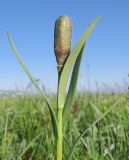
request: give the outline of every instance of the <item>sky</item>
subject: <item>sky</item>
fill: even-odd
[[[0,89],[4,90],[17,88],[24,90],[29,82],[30,82],[16,58],[8,41],[6,33],[8,30],[22,58],[34,77],[39,79],[46,87],[48,89],[52,91],[56,91],[57,85],[57,66],[53,48],[54,36],[54,26],[56,18],[62,15],[69,15],[73,21],[72,44],[73,48],[90,23],[99,15],[102,15],[102,18],[97,25],[89,37],[87,43],[82,61],[78,84],[78,88],[86,88],[93,89],[97,88],[98,83],[100,87],[109,86],[124,86],[125,83],[129,81],[128,75],[129,69],[129,0],[59,0],[18,0],[0,0]]]

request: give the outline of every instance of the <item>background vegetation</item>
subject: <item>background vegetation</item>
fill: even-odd
[[[86,93],[84,92],[76,95],[75,101],[73,107],[72,115],[69,121],[68,127],[65,135],[64,136],[64,146],[63,148],[64,152],[64,156],[67,155],[71,147],[78,135],[91,125],[96,119],[100,117],[102,113],[106,112],[109,108],[113,106],[113,108],[109,114],[107,114],[105,118],[100,121],[89,130],[88,131],[83,138],[84,141],[79,142],[78,146],[77,146],[72,159],[75,160],[86,160],[87,158],[91,160],[125,160],[129,159],[129,122],[128,118],[129,112],[129,108],[128,93]],[[19,159],[29,160],[33,159],[36,160],[54,160],[55,158],[56,149],[54,141],[54,137],[51,125],[48,109],[45,103],[41,97],[37,95],[22,94],[12,98],[10,97],[4,97],[0,99],[0,160],[15,160]],[[49,99],[56,110],[56,97],[53,95],[49,95]],[[79,128],[78,130],[75,128]]]

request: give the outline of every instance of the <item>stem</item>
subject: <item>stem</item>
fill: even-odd
[[[57,92],[57,125],[58,131],[57,146],[57,160],[62,160],[62,140],[63,142],[62,137],[63,137],[62,134],[62,117],[63,107],[62,106],[58,106],[58,90]],[[58,87],[59,89],[59,85],[62,68],[62,65],[61,65],[57,67],[58,71]]]
[[[57,146],[57,160],[62,160],[62,112],[63,108],[61,107],[59,107],[58,110],[57,121],[58,129],[58,133]]]
[[[61,73],[62,65],[58,65],[57,67],[58,73],[58,80],[57,93],[57,113],[58,111],[58,92],[60,79]]]

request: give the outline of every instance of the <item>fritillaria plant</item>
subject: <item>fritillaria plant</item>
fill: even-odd
[[[45,94],[42,91],[33,78],[33,77],[25,65],[20,56],[9,34],[10,33],[7,33],[9,41],[16,56],[29,78],[40,93],[45,101],[49,109],[50,113],[53,130],[55,137],[55,142],[57,146],[56,159],[58,160],[62,160],[63,154],[63,136],[65,132],[67,125],[67,123],[71,114],[72,107],[74,99],[74,96],[78,79],[79,70],[82,57],[84,48],[88,37],[91,32],[101,17],[102,16],[98,16],[89,26],[71,52],[72,26],[71,18],[68,16],[60,16],[56,21],[55,25],[54,38],[54,49],[57,62],[58,74],[58,81],[57,102],[57,109],[55,112],[53,109]],[[70,150],[66,158],[64,159],[70,160],[77,144],[81,139],[82,137],[86,132],[86,131],[84,131],[81,136],[80,134]],[[71,78],[67,94],[66,93],[66,88],[71,74]]]

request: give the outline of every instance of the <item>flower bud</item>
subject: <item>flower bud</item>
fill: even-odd
[[[71,49],[71,45],[72,29],[72,25],[71,18],[67,16],[61,16],[56,20],[55,24],[54,39],[54,49],[57,62],[58,66],[62,67],[65,63],[69,55]]]

